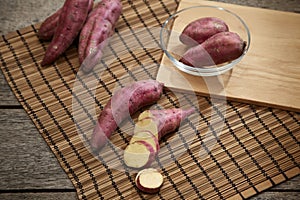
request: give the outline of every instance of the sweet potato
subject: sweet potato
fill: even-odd
[[[157,170],[153,168],[147,168],[138,172],[135,179],[135,183],[138,189],[142,191],[143,192],[153,194],[159,192],[160,189],[163,184],[164,180],[162,174]]]
[[[158,152],[160,148],[159,141],[158,142],[158,137],[152,133],[152,132],[148,130],[143,130],[145,131],[141,131],[134,134],[130,141],[130,145],[131,144],[137,141],[145,141],[149,143],[153,148],[155,152]]]
[[[45,19],[41,25],[39,29],[38,34],[39,39],[44,40],[51,40],[53,36],[58,25],[59,16],[60,16],[62,9],[63,8],[60,8],[54,13]],[[89,0],[89,12],[92,10],[94,2],[92,1],[94,0]]]
[[[129,167],[138,169],[150,166],[154,160],[159,150],[159,140],[167,134],[174,131],[180,127],[181,122],[194,112],[194,108],[183,110],[185,109],[173,108],[175,109],[155,110],[151,110],[145,111],[139,116],[138,121],[134,130],[134,134],[130,141],[130,144],[125,148],[124,153],[124,160],[125,164]],[[141,148],[141,143],[148,147]],[[140,141],[139,145],[135,144]],[[144,159],[148,158],[148,160]],[[149,144],[151,147],[150,149]]]
[[[124,161],[126,165],[132,168],[138,169],[150,166],[151,164],[154,160],[157,153],[151,144],[150,145],[147,141],[141,140],[137,141],[136,141],[127,146],[126,150],[124,152]]]
[[[61,14],[62,8],[61,8],[54,13],[45,19],[41,25],[39,29],[38,34],[39,39],[44,40],[51,40],[54,34],[57,27],[60,14]]]
[[[66,0],[62,8],[61,14],[59,17],[58,24],[52,40],[47,49],[43,59],[41,63],[42,66],[50,64],[54,62],[72,43],[75,39],[79,33],[85,22],[87,18],[90,2],[90,0]]]
[[[229,32],[222,32],[216,34],[209,38],[201,44],[191,48],[186,51],[180,60],[184,64],[195,67],[200,67],[216,65],[234,60],[243,54],[246,44],[237,33]]]
[[[179,38],[182,43],[187,45],[190,46],[194,46],[203,43],[205,40],[219,32],[225,32],[229,31],[229,29],[226,23],[222,20],[218,18],[214,17],[204,17],[193,21],[186,26],[181,34]]]
[[[83,65],[82,70],[87,73],[90,72],[97,63],[99,58],[101,58],[103,53],[102,54],[102,49],[106,46],[107,40],[113,33],[113,31],[111,23],[107,20],[103,18],[98,18],[99,20],[94,20],[93,30],[91,30],[91,35],[90,33],[89,38],[85,38],[85,39],[80,35],[78,52],[79,58],[79,62]],[[83,62],[87,57],[88,57],[87,61]]]
[[[152,104],[159,100],[162,94],[163,88],[163,84],[155,80],[140,80],[142,81],[137,81],[132,84],[126,86],[117,91],[111,98],[105,106],[100,114],[97,122],[94,128],[92,136],[90,140],[90,144],[93,151],[97,152],[105,145],[112,134],[115,131],[119,124],[132,115],[141,108],[147,105]]]
[[[122,10],[122,5],[120,0],[103,0],[98,3],[89,15],[87,21],[81,31],[79,38],[79,45],[78,49],[79,59],[80,64],[82,64],[85,58],[91,55],[96,58],[89,58],[94,60],[94,61],[88,62],[83,65],[83,71],[88,72],[94,67],[95,61],[99,59],[102,55],[101,51],[106,46],[104,45],[98,46],[111,36],[114,32],[114,28],[121,14]],[[95,51],[100,51],[100,53],[95,53]]]
[[[195,111],[193,108],[186,109],[176,108],[171,108],[173,109],[155,110],[148,110],[144,112],[142,117],[138,119],[142,121],[145,120],[150,119],[148,123],[145,127],[155,127],[149,124],[154,123],[157,127],[157,131],[158,138],[159,140],[167,134],[174,131],[179,127],[180,127],[180,123]],[[157,133],[154,133],[155,129],[151,129],[148,131],[151,131],[154,135]],[[141,127],[138,129],[141,130]]]

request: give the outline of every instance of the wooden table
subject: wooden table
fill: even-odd
[[[0,71],[0,157],[1,161],[0,170],[0,199],[63,199],[65,200],[77,198],[74,187],[39,133],[19,103],[14,96]],[[47,16],[61,6],[64,1],[58,0],[47,1],[45,0],[29,0],[25,1],[11,0],[1,0],[0,5],[0,34],[4,34],[41,21]],[[300,176],[292,179],[251,198],[252,199],[300,199]],[[300,13],[300,4],[299,0],[288,0],[284,1],[270,0],[221,0],[222,2],[280,10]]]

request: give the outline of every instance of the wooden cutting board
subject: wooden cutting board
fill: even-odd
[[[178,8],[178,10],[191,6],[200,5],[209,5],[220,6],[236,13],[244,20],[250,29],[251,37],[251,44],[248,52],[242,61],[231,70],[219,76],[204,78],[186,74],[178,70],[164,54],[162,60],[157,76],[157,80],[163,82],[168,88],[195,92],[201,95],[215,95],[225,97],[229,100],[235,100],[243,102],[285,109],[300,112],[300,14],[257,8],[236,5],[210,1],[186,0],[182,0]],[[173,27],[176,28],[176,20]],[[213,89],[210,88],[213,83]]]

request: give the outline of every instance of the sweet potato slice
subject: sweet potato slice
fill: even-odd
[[[154,135],[157,139],[159,138],[158,135],[158,128],[157,124],[154,120],[154,119],[149,118],[145,118],[141,120],[140,120],[135,124],[134,131],[134,135],[138,134],[140,132],[149,132]]]
[[[140,169],[145,167],[149,167],[155,158],[155,155],[156,153],[152,145],[145,141],[135,141],[135,142],[128,145],[124,151],[124,161],[127,166],[131,168],[133,168]]]
[[[164,180],[162,174],[157,170],[153,168],[147,168],[138,172],[138,173],[135,179],[135,183],[138,189],[142,191],[143,192],[153,194],[159,192],[159,191],[163,184]]]
[[[138,132],[134,134],[130,141],[130,145],[131,144],[137,141],[145,141],[149,143],[153,148],[156,151],[154,152],[158,152],[158,151],[160,147],[159,142],[157,136],[156,136],[152,133],[149,131],[145,130],[145,131]]]

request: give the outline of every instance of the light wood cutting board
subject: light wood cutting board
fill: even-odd
[[[169,59],[164,54],[157,76],[157,80],[163,82],[168,88],[195,92],[201,95],[214,95],[226,97],[226,99],[285,109],[288,110],[300,112],[300,14],[257,8],[236,5],[210,1],[188,0],[182,0],[178,8],[178,10],[191,6],[200,5],[209,5],[220,6],[236,13],[245,21],[249,28],[251,35],[251,42],[249,50],[243,60],[229,72],[216,77],[203,78],[184,73],[175,68]],[[211,83],[215,84],[211,91]],[[176,20],[173,27],[176,27]]]

